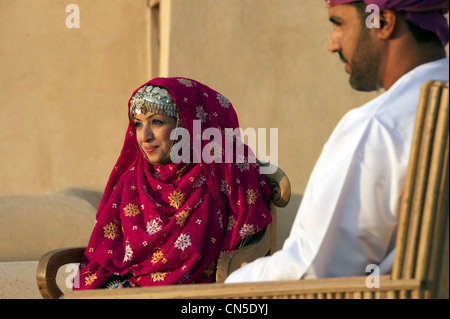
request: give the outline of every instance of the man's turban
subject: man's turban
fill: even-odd
[[[363,2],[367,5],[373,4],[378,6],[380,10],[391,9],[402,15],[404,19],[416,25],[425,30],[431,31],[437,35],[443,44],[445,46],[449,41],[449,27],[446,19],[444,15],[449,12],[449,0],[325,0],[326,4],[328,8],[338,5],[356,2]]]

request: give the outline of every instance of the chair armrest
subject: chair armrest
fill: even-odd
[[[289,203],[291,195],[291,186],[288,178],[284,171],[278,167],[277,167],[272,164],[264,162],[259,161],[259,165],[265,167],[272,166],[276,168],[275,173],[271,174],[264,174],[273,192],[271,200],[272,200],[274,204],[278,207],[285,207]]]
[[[223,283],[230,273],[240,268],[241,264],[245,262],[249,263],[260,257],[264,256],[270,253],[271,247],[271,229],[272,225],[270,224],[261,232],[254,235],[251,239],[250,243],[240,249],[224,253],[218,260],[217,264],[216,283]]]
[[[56,299],[61,297],[63,293],[57,285],[56,280],[56,276],[60,267],[66,264],[73,263],[79,263],[85,251],[85,247],[77,247],[79,248],[62,249],[51,251],[42,256],[38,264],[36,276],[39,290],[44,299]]]

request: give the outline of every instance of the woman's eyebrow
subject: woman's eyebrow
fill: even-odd
[[[154,116],[158,114],[159,113],[156,113],[152,114],[145,119],[149,119]],[[133,117],[133,120],[139,121],[140,123],[141,120],[135,117]]]
[[[153,113],[155,114],[152,114],[145,119],[150,119],[152,117],[156,115],[158,115],[158,113]]]

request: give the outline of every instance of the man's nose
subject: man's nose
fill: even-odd
[[[337,32],[333,31],[328,42],[328,51],[332,53],[340,51],[341,49],[340,43],[338,37]]]

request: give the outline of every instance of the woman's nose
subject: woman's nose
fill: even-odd
[[[144,142],[151,141],[154,137],[153,131],[149,125],[144,125],[141,132],[142,134],[142,139]]]

